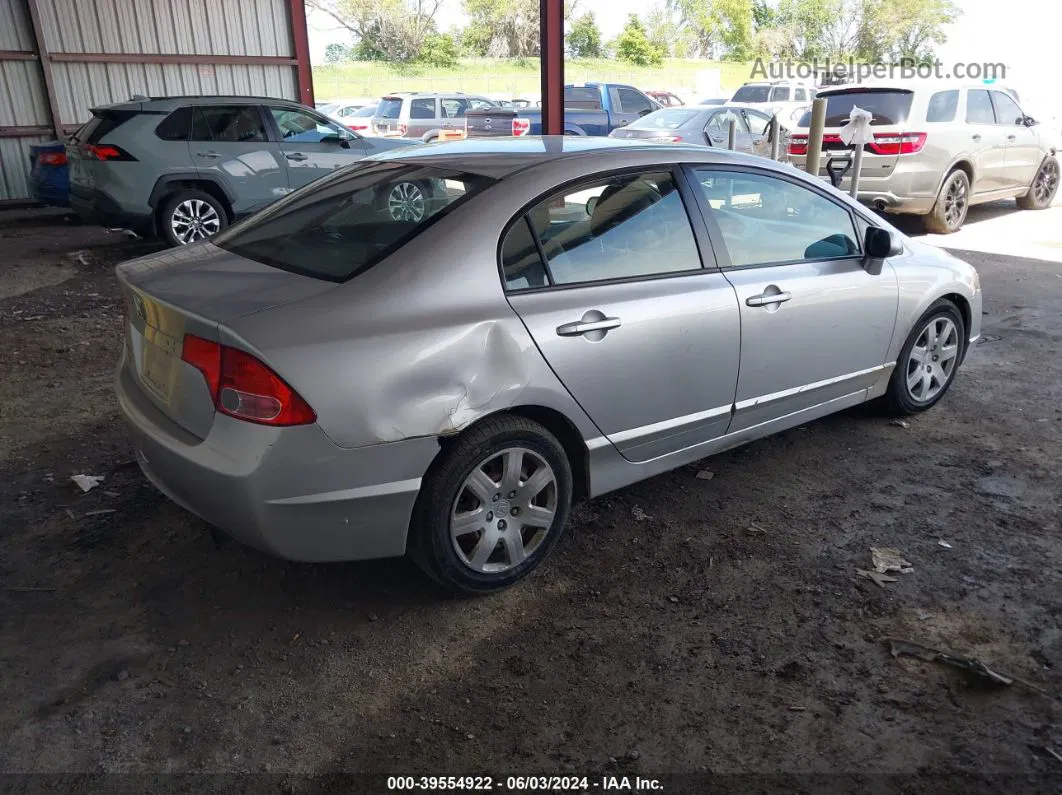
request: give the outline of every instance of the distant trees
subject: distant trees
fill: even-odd
[[[593,13],[588,11],[574,21],[567,36],[568,51],[571,56],[577,58],[597,58],[602,56],[604,52],[600,30],[597,26]]]
[[[614,50],[617,58],[626,61],[643,66],[656,65],[662,62],[664,53],[649,40],[644,27],[636,14],[631,14],[626,25],[614,43]]]

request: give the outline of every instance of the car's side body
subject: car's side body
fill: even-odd
[[[495,102],[483,96],[458,93],[412,92],[384,96],[378,105],[372,123],[375,134],[383,136],[418,139],[427,144],[443,138],[448,134],[464,130],[466,112],[499,107]]]
[[[967,317],[967,345],[980,335],[980,292],[973,269],[945,253],[904,239],[904,253],[886,260],[874,275],[857,255],[761,268],[733,266],[709,207],[690,180],[734,173],[782,180],[832,203],[859,228],[884,225],[873,214],[819,182],[760,158],[696,147],[582,145],[579,139],[528,139],[492,144],[466,141],[388,155],[384,160],[460,168],[500,180],[428,227],[390,256],[347,282],[335,284],[259,265],[207,244],[197,251],[196,279],[186,279],[187,260],[170,253],[121,266],[118,271],[134,325],[118,377],[118,395],[149,477],[172,498],[252,544],[296,560],[338,560],[403,554],[407,530],[422,479],[449,439],[494,414],[513,413],[540,421],[565,443],[583,494],[597,495],[884,394],[910,327],[933,301],[949,295]],[[517,291],[505,287],[498,260],[505,235],[535,203],[569,185],[574,190],[591,178],[650,169],[674,175],[699,251],[700,267],[683,273]],[[137,312],[178,339],[185,333],[207,335],[261,357],[315,409],[315,424],[279,430],[192,412],[179,427],[137,385]],[[623,315],[625,327],[603,347],[591,338],[560,336],[560,325],[598,311]],[[779,310],[753,309],[754,299],[789,280],[799,299]],[[242,289],[223,292],[218,285],[240,273]]]
[[[861,202],[884,212],[924,215],[932,211],[947,177],[956,170],[964,171],[969,181],[969,204],[976,204],[1025,195],[1045,158],[1054,154],[1053,146],[1041,138],[1039,127],[1022,122],[1025,118],[1012,93],[984,84],[883,82],[871,84],[839,86],[821,91],[819,97],[838,104],[839,111],[853,103],[865,109],[888,106],[885,115],[877,114],[871,124],[874,134],[889,141],[902,136],[905,148],[898,152],[872,143],[864,147],[858,198]],[[826,161],[849,151],[838,136],[843,113],[828,113],[819,176],[827,180]],[[801,169],[806,160],[802,143],[807,137],[811,114],[805,114],[795,129],[799,148],[789,150],[791,162]]]
[[[735,123],[735,151],[769,157],[771,152],[770,127],[772,116],[756,106],[731,104],[722,107],[702,106],[691,106],[658,110],[627,126],[613,130],[609,137],[619,139],[632,139],[666,143],[690,143],[726,149],[729,145],[729,126],[732,119]],[[778,155],[783,156],[786,151],[786,126],[780,122]]]

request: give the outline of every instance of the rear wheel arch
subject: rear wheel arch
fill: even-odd
[[[966,174],[972,190],[975,182],[975,173],[974,168],[971,162],[965,158],[961,158],[949,166],[943,173],[938,183],[935,195],[939,193],[941,188],[950,175],[957,170],[961,170]]]
[[[187,190],[200,190],[210,195],[219,201],[225,210],[230,223],[235,220],[233,208],[234,198],[226,187],[216,180],[204,178],[197,174],[183,174],[160,178],[153,189],[149,200],[149,204],[157,217],[170,198],[177,193]]]
[[[495,418],[501,415],[512,415],[536,422],[550,432],[562,446],[568,459],[573,481],[573,499],[586,498],[590,493],[589,455],[584,439],[573,422],[560,411],[540,405],[520,405],[485,415],[467,426],[458,433],[439,437],[440,453],[461,436],[468,433],[489,418]]]

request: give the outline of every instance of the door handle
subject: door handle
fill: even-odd
[[[1012,142],[1016,140],[1016,136],[1017,135],[1011,134],[1007,136],[1007,140]]]
[[[578,336],[589,332],[613,329],[621,326],[621,320],[617,317],[607,317],[597,321],[579,321],[567,323],[557,327],[555,332],[560,336]]]
[[[771,294],[765,293],[747,298],[746,305],[750,307],[761,307],[777,303],[782,303],[791,300],[792,296],[790,292],[780,292]]]
[[[977,133],[976,133],[972,135],[972,139],[975,141],[980,141],[982,138],[981,134]]]
[[[285,155],[287,159],[293,161],[304,161],[309,159],[305,154],[299,153],[293,153]]]
[[[206,152],[198,152],[196,153],[198,157],[210,159],[216,159],[222,157],[220,153],[212,151],[208,151]]]

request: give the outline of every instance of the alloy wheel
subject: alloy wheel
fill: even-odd
[[[1033,187],[1033,193],[1037,202],[1045,205],[1053,199],[1059,185],[1059,164],[1053,160],[1048,160],[1041,168],[1035,179]]]
[[[176,205],[171,215],[170,226],[175,238],[183,245],[191,243],[211,237],[221,229],[221,219],[216,209],[207,202],[200,199],[189,199]]]
[[[451,512],[450,534],[453,547],[460,561],[474,571],[485,574],[497,574],[518,566],[536,553],[549,533],[558,508],[557,476],[542,456],[528,448],[507,448],[486,458],[474,467],[461,486]]]
[[[958,228],[961,224],[965,217],[968,198],[966,184],[960,177],[955,176],[947,187],[945,195],[945,207],[944,212],[945,220],[949,228]]]
[[[920,403],[928,402],[938,395],[947,385],[954,374],[958,361],[960,341],[956,324],[948,317],[938,316],[931,319],[919,334],[911,350],[906,367],[906,387],[911,398]]]
[[[426,206],[424,192],[417,184],[409,182],[403,182],[394,186],[388,195],[388,209],[392,219],[398,221],[419,221],[424,218]]]

